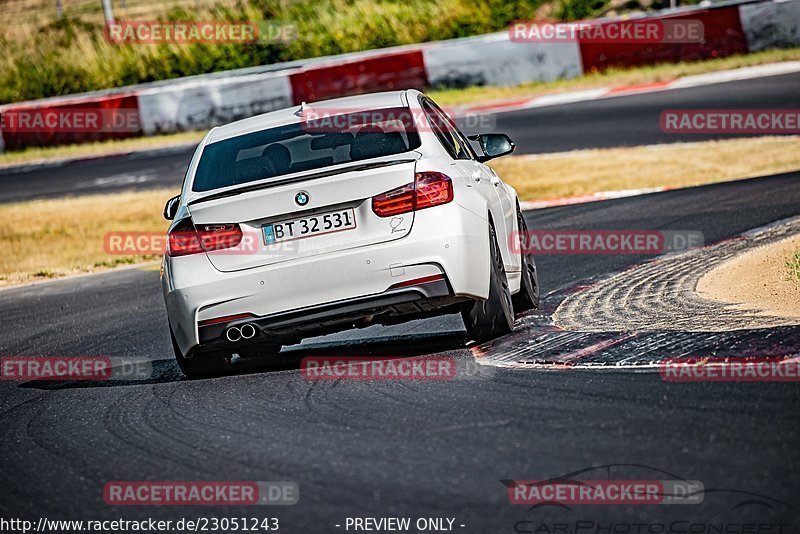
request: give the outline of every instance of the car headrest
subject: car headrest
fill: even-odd
[[[288,173],[290,171],[292,160],[289,149],[283,145],[278,143],[273,143],[265,148],[262,154],[262,159],[265,159],[267,164],[272,167],[272,171],[271,175],[275,176]]]
[[[401,132],[385,132],[377,126],[371,125],[362,128],[356,135],[350,150],[350,156],[352,160],[356,160],[367,159],[393,153],[399,153],[406,150],[406,145]]]

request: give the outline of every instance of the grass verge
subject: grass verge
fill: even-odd
[[[501,158],[491,164],[516,189],[524,201],[609,190],[659,186],[683,187],[800,169],[800,137],[746,139],[617,149],[579,151],[545,156],[525,156]],[[177,191],[164,189],[158,190],[0,204],[0,247],[4,252],[0,257],[0,286],[15,285],[32,281],[107,269],[156,259],[157,256],[110,255],[104,251],[104,237],[107,232],[138,231],[164,232],[167,226],[161,215],[164,202]]]
[[[510,87],[481,86],[462,89],[432,90],[426,92],[443,106],[456,106],[497,101],[525,99],[543,95],[601,87],[638,85],[675,79],[685,76],[787,61],[800,60],[800,48],[793,48],[768,51],[690,63],[664,64],[627,70],[613,69],[603,72],[592,73],[582,77],[545,83],[533,83]],[[0,153],[0,167],[65,158],[99,156],[124,151],[134,151],[157,147],[164,147],[199,141],[204,132],[183,132],[174,134],[72,145],[30,148],[20,151]]]
[[[177,193],[173,189],[39,200],[5,204],[0,204],[0,247],[4,252],[0,257],[0,287],[33,281],[101,270],[142,262],[155,260],[159,256],[111,255],[104,251],[104,237],[107,232],[132,231],[166,231],[167,224],[161,216],[161,209],[168,198]]]
[[[690,143],[680,143],[630,148],[584,150],[553,154],[501,158],[492,162],[491,166],[509,183],[516,188],[521,199],[530,200],[588,194],[593,192],[665,186],[672,187],[685,187],[796,170],[800,169],[800,136],[764,137]]]

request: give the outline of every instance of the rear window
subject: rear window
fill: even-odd
[[[420,142],[410,108],[399,107],[317,117],[311,120],[255,132],[210,144],[203,149],[191,190],[201,192],[334,165],[402,153],[420,147]]]

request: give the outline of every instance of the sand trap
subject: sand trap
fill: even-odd
[[[697,285],[697,293],[704,298],[730,304],[734,309],[760,309],[765,315],[794,318],[800,317],[800,286],[788,279],[788,271],[786,263],[794,253],[800,249],[800,234],[789,238],[751,250],[724,263],[702,276]]]

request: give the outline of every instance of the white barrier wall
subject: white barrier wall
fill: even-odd
[[[144,89],[139,92],[139,106],[144,135],[192,130],[201,130],[292,105],[291,88],[287,72],[282,71],[214,79],[201,79]]]
[[[579,45],[575,43],[517,43],[510,40],[507,31],[493,34],[435,43],[424,46],[423,52],[427,76],[431,86],[464,87],[476,85],[493,85],[508,86],[537,81],[550,81],[562,78],[570,78],[582,75],[582,66]]]
[[[754,52],[770,48],[798,46],[800,42],[800,0],[791,0],[750,4],[739,6],[741,23],[746,36],[749,51]]]
[[[429,86],[465,87],[475,85],[494,85],[507,86],[536,81],[548,81],[579,76],[584,72],[580,46],[576,43],[515,43],[510,40],[507,31],[494,34],[336,56],[240,70],[85,94],[82,98],[102,100],[133,94],[137,95],[140,117],[144,135],[203,129],[292,105],[294,101],[289,75],[302,65],[306,71],[347,60],[351,61],[392,52],[421,50]],[[738,5],[740,19],[749,51],[800,45],[800,0],[782,0]],[[25,103],[26,107],[52,107],[72,96]],[[3,135],[0,131],[0,152],[3,152]]]

